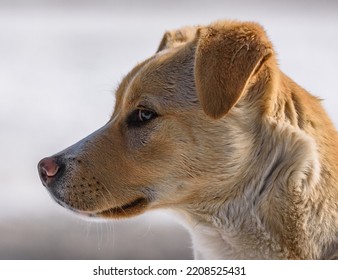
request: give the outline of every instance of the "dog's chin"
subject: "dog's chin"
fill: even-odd
[[[94,216],[102,218],[109,218],[113,219],[129,217],[141,214],[147,209],[148,203],[147,199],[142,197],[141,197],[121,206],[112,208],[95,213]]]
[[[147,199],[143,197],[138,197],[140,198],[135,199],[128,203],[118,206],[102,210],[95,211],[90,211],[77,209],[72,207],[70,207],[64,203],[57,202],[60,204],[64,207],[82,216],[89,217],[97,218],[112,219],[126,218],[141,214],[146,211],[148,205],[148,201]]]

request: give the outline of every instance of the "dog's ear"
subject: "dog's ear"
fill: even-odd
[[[164,35],[157,50],[157,52],[159,52],[163,50],[172,48],[184,43],[191,41],[195,38],[196,32],[198,27],[196,26],[189,26],[180,29],[171,31],[167,31]]]
[[[227,114],[232,107],[236,104],[245,90],[252,76],[264,63],[272,53],[272,47],[266,36],[262,27],[254,23],[218,23],[211,26],[198,29],[196,37],[197,43],[195,57],[195,80],[197,92],[204,112],[209,116],[215,119],[220,118]]]

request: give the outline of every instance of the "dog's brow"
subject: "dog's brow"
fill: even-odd
[[[136,78],[137,78],[144,67],[143,65],[133,76],[126,86],[125,91],[123,97],[122,104],[123,108],[126,108],[126,106],[131,104],[135,103],[138,98],[139,98],[139,94],[137,94],[133,91],[132,87]]]
[[[122,107],[125,108],[131,105],[136,103],[142,95],[142,93],[140,92],[134,91],[133,86],[135,82],[140,76],[147,67],[149,65],[156,59],[156,55],[151,58],[143,65],[136,72],[131,78],[126,87],[124,93],[122,100]]]
[[[114,112],[109,122],[114,123],[118,118],[120,114],[120,112],[115,112],[117,113]]]
[[[127,105],[131,103],[135,102],[136,97],[135,96],[130,94],[132,85],[135,79],[135,78],[139,72],[138,70],[137,72],[128,83],[127,87],[126,85],[125,91],[122,98],[122,108],[126,108]]]

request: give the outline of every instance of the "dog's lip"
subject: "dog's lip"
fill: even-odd
[[[51,194],[52,198],[61,206],[83,216],[91,217],[106,218],[121,218],[125,217],[132,216],[143,213],[146,209],[150,201],[148,197],[142,196],[143,197],[138,197],[124,204],[105,209],[93,210],[88,210],[80,209],[71,206],[66,202],[58,198]]]
[[[78,213],[79,214],[90,217],[109,218],[115,218],[131,216],[142,213],[146,208],[149,202],[145,197],[139,197],[129,202],[124,204],[120,206],[116,206],[105,210],[95,211],[83,211],[75,209],[72,209],[73,211]]]

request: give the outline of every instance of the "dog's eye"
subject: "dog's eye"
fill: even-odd
[[[153,111],[147,110],[138,110],[138,119],[141,123],[142,122],[148,121],[155,117],[155,113]]]
[[[150,110],[144,109],[138,109],[134,111],[133,111],[130,116],[129,115],[127,122],[129,127],[130,126],[135,126],[137,127],[147,123],[158,116],[155,112]]]

